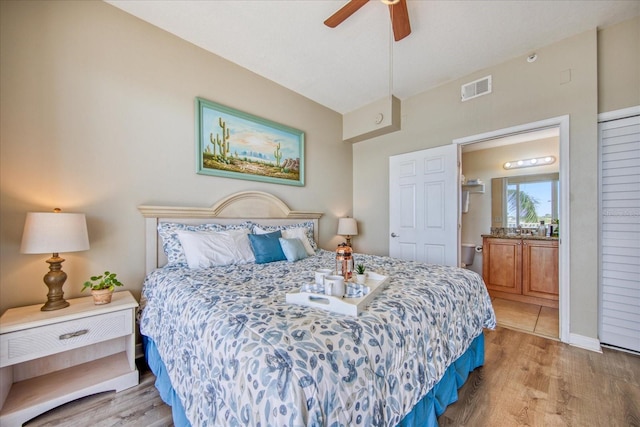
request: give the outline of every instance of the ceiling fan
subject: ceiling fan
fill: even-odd
[[[410,34],[411,30],[406,2],[406,0],[379,0],[383,3],[388,5],[392,24],[395,42],[401,40]],[[350,0],[349,2],[323,22],[327,27],[335,28],[368,2],[370,0]]]

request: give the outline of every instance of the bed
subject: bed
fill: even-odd
[[[175,426],[437,426],[437,418],[449,404],[457,400],[457,392],[470,372],[484,363],[484,328],[495,328],[495,317],[488,294],[480,276],[469,270],[400,260],[364,254],[354,254],[357,263],[365,264],[368,270],[390,277],[386,286],[358,316],[347,316],[316,308],[286,303],[285,295],[314,280],[314,270],[335,267],[335,252],[317,248],[319,213],[291,210],[282,200],[264,192],[241,192],[227,197],[210,208],[138,207],[146,220],[146,276],[143,289],[139,322],[148,364],[157,377],[156,384],[163,400],[172,407]],[[270,260],[274,236],[278,237],[285,256]],[[201,242],[216,240],[208,256]],[[247,254],[247,240],[253,254]]]

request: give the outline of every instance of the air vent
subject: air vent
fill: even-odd
[[[491,93],[492,89],[492,76],[490,75],[477,80],[467,84],[461,86],[461,100],[465,101],[484,95]]]

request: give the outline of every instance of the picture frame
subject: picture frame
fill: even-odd
[[[196,111],[196,141],[197,173],[199,174],[298,186],[304,186],[304,132],[285,125],[268,120],[198,97],[195,101]]]

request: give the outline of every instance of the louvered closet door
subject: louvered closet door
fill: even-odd
[[[600,342],[640,352],[640,116],[602,123],[599,127],[600,151],[600,228],[601,232],[600,255]]]

